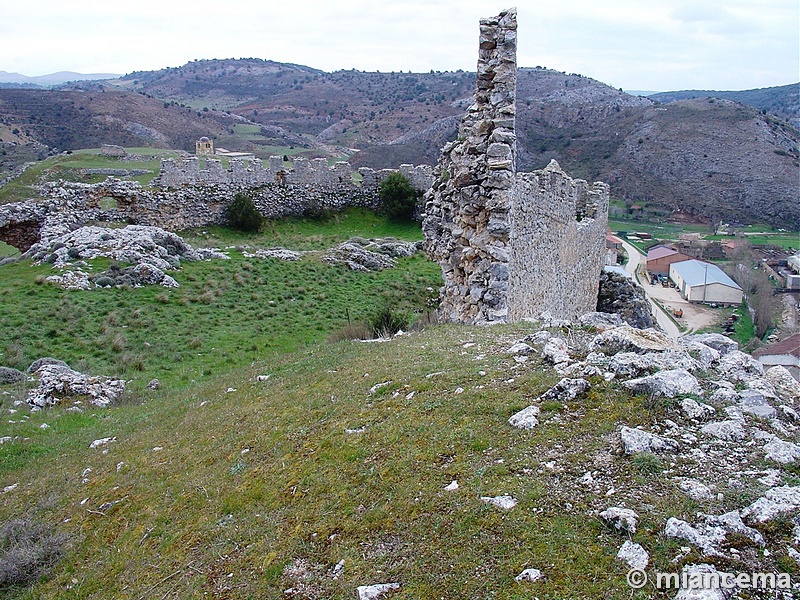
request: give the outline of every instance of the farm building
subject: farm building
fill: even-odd
[[[795,334],[780,342],[757,350],[753,354],[766,368],[778,365],[785,367],[792,375],[795,379],[800,380],[800,334]]]
[[[649,248],[647,254],[646,265],[647,271],[651,276],[656,275],[667,275],[670,270],[670,265],[675,262],[687,261],[693,258],[671,247],[662,244],[658,244]]]
[[[742,300],[742,289],[716,265],[696,260],[687,260],[672,263],[669,268],[669,277],[676,285],[681,294],[690,302],[699,302],[723,304],[740,304]]]

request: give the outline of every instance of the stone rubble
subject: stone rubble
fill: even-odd
[[[598,514],[604,523],[617,532],[622,533],[631,534],[635,533],[639,518],[635,511],[626,508],[618,507],[610,507]]]
[[[639,544],[626,540],[620,548],[616,556],[616,558],[625,562],[630,568],[644,570],[649,563],[649,553]]]
[[[389,592],[400,589],[401,585],[398,583],[383,583],[379,584],[374,584],[366,586],[359,586],[356,590],[359,600],[375,600],[384,596]]]

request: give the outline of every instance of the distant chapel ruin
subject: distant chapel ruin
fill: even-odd
[[[554,160],[543,170],[517,174],[515,121],[517,24],[516,9],[508,9],[496,17],[480,20],[480,43],[475,100],[462,120],[457,140],[445,145],[434,173],[434,183],[427,193],[423,226],[426,253],[441,265],[445,283],[442,289],[441,315],[449,321],[473,324],[514,321],[537,317],[547,310],[555,318],[570,319],[595,310],[600,276],[604,262],[609,196],[609,185],[571,179]]]

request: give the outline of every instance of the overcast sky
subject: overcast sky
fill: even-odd
[[[179,66],[194,59],[254,57],[306,65],[327,71],[352,68],[369,71],[475,70],[477,55],[478,18],[495,15],[514,2],[463,0],[293,0],[277,2],[273,0],[143,0],[127,1],[101,0],[0,0],[0,70],[33,76],[62,71],[123,73]],[[541,66],[585,75],[625,90],[655,90],[704,89],[735,90],[788,84],[800,80],[800,2],[792,0],[518,0],[519,37],[518,66]]]

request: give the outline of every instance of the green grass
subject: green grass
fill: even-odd
[[[12,256],[19,254],[19,251],[15,248],[1,241],[0,242],[0,259]]]
[[[593,466],[593,457],[608,452],[604,436],[613,432],[619,420],[647,422],[648,415],[636,398],[612,394],[605,384],[574,406],[567,425],[547,422],[534,432],[513,431],[504,421],[558,379],[551,371],[533,368],[509,376],[513,363],[501,349],[530,330],[530,326],[479,328],[440,327],[384,344],[339,343],[313,346],[236,369],[189,389],[152,394],[143,402],[75,415],[58,408],[35,415],[9,432],[31,438],[27,442],[0,447],[3,481],[21,482],[20,488],[0,498],[2,518],[22,512],[61,526],[75,542],[54,575],[17,597],[55,598],[69,588],[72,598],[202,597],[280,598],[295,582],[282,574],[285,567],[301,559],[319,573],[310,580],[324,598],[352,598],[354,587],[383,580],[404,583],[396,598],[501,598],[632,597],[623,577],[628,569],[613,557],[623,539],[603,528],[594,516],[609,500],[576,494],[571,482]],[[690,509],[657,474],[643,473],[630,459],[620,458],[609,466],[618,488],[629,489],[652,511]],[[644,512],[638,540],[650,549],[654,563],[666,567],[680,544],[659,537],[660,520]],[[513,494],[521,503],[507,514],[480,501],[480,495]],[[546,584],[517,585],[512,578],[528,566],[546,571]],[[561,476],[540,468],[556,445]],[[87,448],[93,438],[117,436],[104,452]],[[332,581],[323,574],[340,560],[346,561],[342,579]],[[460,490],[448,493],[441,489],[455,478]],[[392,382],[371,395],[370,387],[385,380]],[[261,372],[272,375],[266,383],[253,381]],[[57,473],[41,468],[58,460]],[[465,339],[477,344],[467,352],[462,348]],[[361,427],[364,433],[349,434],[344,431]],[[81,484],[85,468],[93,468]]]
[[[22,369],[40,356],[50,355],[74,361],[73,366],[89,372],[134,378],[131,388],[138,391],[152,378],[164,379],[169,385],[185,387],[266,356],[288,352],[325,339],[346,324],[349,317],[353,321],[368,321],[386,305],[410,317],[424,310],[431,293],[428,288],[438,288],[439,268],[420,254],[400,260],[397,268],[377,273],[357,273],[342,267],[321,263],[315,255],[294,263],[244,257],[239,251],[231,250],[231,261],[184,263],[182,269],[173,274],[182,287],[172,290],[156,287],[69,292],[36,281],[53,272],[49,265],[32,267],[27,261],[4,266],[0,295],[0,361]],[[338,222],[320,226],[319,241],[345,240],[351,231],[372,220],[377,230],[409,235],[417,231],[412,227],[403,229],[357,211],[351,219],[343,215]],[[313,223],[297,221],[287,223],[285,232],[245,238],[262,246],[274,245],[276,237],[293,247],[316,244],[302,241],[305,232],[315,227]],[[221,229],[216,232],[231,242],[235,234]],[[101,270],[108,261],[97,261],[96,270]]]

